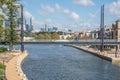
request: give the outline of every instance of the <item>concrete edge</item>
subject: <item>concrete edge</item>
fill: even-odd
[[[17,55],[15,54],[15,56],[8,63],[6,63],[6,66],[7,66],[7,71],[5,71],[5,75],[7,80],[14,80],[14,79],[12,79],[13,77],[16,78],[16,77],[19,77],[20,79],[17,79],[17,80],[28,80],[22,69],[21,66],[23,62],[28,55],[27,51],[25,51],[22,53],[19,51]],[[15,68],[16,70],[13,71],[16,73],[16,76],[13,76],[13,75],[8,75],[14,72],[12,71],[11,72],[8,72],[8,70],[10,70],[11,68],[10,66],[12,66],[12,68]],[[12,76],[10,77],[10,76]],[[13,62],[13,63],[12,63]],[[19,74],[19,75],[18,75]],[[12,78],[11,77],[12,77]],[[16,80],[16,79],[15,79]]]
[[[63,46],[68,46],[73,47],[77,49],[80,49],[81,50],[89,53],[100,58],[108,61],[113,63],[114,64],[120,63],[120,58],[113,58],[106,56],[100,54],[96,52],[93,52],[89,50],[84,49],[76,45],[65,45]]]
[[[18,59],[21,58],[22,58],[19,64],[19,68],[21,71],[21,75],[23,75],[23,80],[28,80],[26,76],[26,73],[25,75],[22,69],[22,64],[28,55],[27,51],[22,52],[24,53],[20,53],[25,55],[20,55]],[[20,56],[21,56],[21,57],[20,58]]]

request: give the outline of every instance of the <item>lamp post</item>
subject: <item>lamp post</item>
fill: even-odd
[[[23,43],[24,39],[24,35],[23,24],[23,5],[22,4],[20,5],[21,9],[21,52],[24,52],[24,44]]]

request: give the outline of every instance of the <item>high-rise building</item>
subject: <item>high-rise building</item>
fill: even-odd
[[[25,26],[27,33],[28,31],[28,35],[30,38],[33,30],[32,19],[31,17],[30,20],[30,24],[27,24],[26,20],[25,22]]]
[[[57,32],[58,28],[57,27],[53,27],[52,30],[53,32]]]
[[[45,24],[45,32],[48,32],[48,26],[49,25]]]

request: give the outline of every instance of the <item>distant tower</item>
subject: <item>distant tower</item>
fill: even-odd
[[[32,18],[30,18],[30,25],[32,25]]]
[[[28,26],[27,22],[25,18],[25,30],[28,31],[29,25]]]
[[[32,18],[30,18],[30,23],[28,31],[29,37],[33,36],[32,35],[33,27],[32,22]]]
[[[45,24],[45,32],[48,32],[48,26],[49,25]]]
[[[28,25],[26,19],[25,22],[25,27],[27,34],[28,32],[28,37],[31,37],[32,35],[33,27],[32,22],[32,18],[30,18],[29,23]]]

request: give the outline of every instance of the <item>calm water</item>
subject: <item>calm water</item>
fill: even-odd
[[[74,48],[60,45],[44,45],[30,44],[32,45],[27,45],[24,47],[28,50],[29,54],[29,55],[24,62],[22,66],[22,68],[24,72],[25,73],[29,80],[120,80],[120,66],[116,66],[107,61],[101,59],[94,56],[90,54],[79,50]]]

